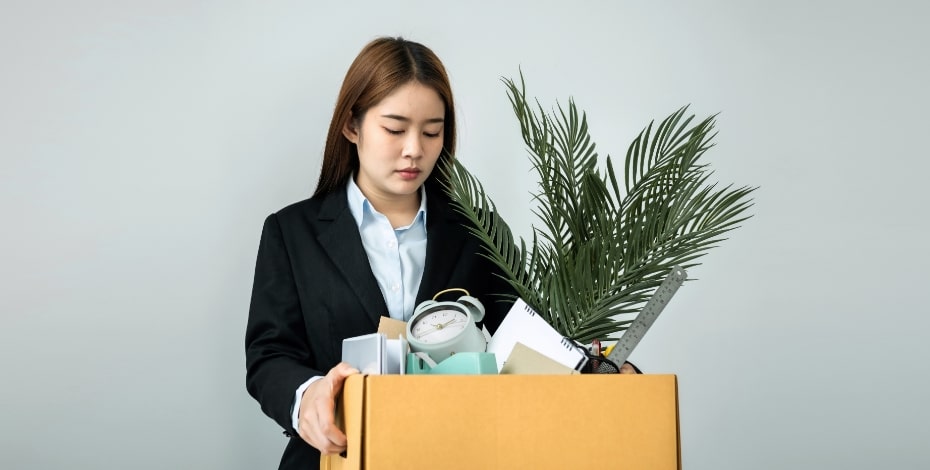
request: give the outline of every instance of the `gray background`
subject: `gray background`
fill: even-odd
[[[404,35],[433,47],[450,69],[461,121],[459,156],[480,176],[512,226],[524,236],[534,221],[527,210],[533,178],[499,77],[526,73],[529,91],[547,105],[572,95],[587,112],[600,151],[621,158],[629,142],[650,119],[660,119],[686,103],[700,116],[720,112],[718,146],[706,155],[720,181],[759,186],[753,218],[706,258],[632,356],[645,370],[679,375],[683,462],[687,469],[927,468],[928,379],[927,198],[928,18],[926,2],[758,1],[650,2],[472,2],[124,1],[3,1],[0,16],[0,209],[0,314],[0,469],[275,468],[285,438],[245,392],[242,340],[261,222],[268,213],[309,195],[316,181],[326,127],[344,71],[365,42],[379,35]]]

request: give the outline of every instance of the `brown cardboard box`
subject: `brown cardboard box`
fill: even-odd
[[[337,413],[349,440],[346,456],[325,456],[321,462],[321,470],[354,469],[379,470],[386,469],[555,469],[578,468],[680,469],[676,375],[487,375],[465,376],[395,375],[357,376],[347,378]]]

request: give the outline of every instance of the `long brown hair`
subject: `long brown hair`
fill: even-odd
[[[356,146],[343,135],[343,127],[351,118],[360,118],[365,112],[405,84],[414,81],[434,89],[445,104],[444,129],[444,149],[439,158],[438,168],[454,153],[456,136],[454,104],[449,80],[443,65],[434,52],[422,44],[399,38],[378,38],[365,46],[348,69],[336,103],[324,150],[321,172],[314,195],[327,194],[343,187],[351,174],[359,170],[359,159]],[[441,179],[441,172],[433,170],[427,181]]]

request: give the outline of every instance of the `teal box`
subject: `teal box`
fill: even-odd
[[[413,353],[407,354],[406,374],[457,375],[498,374],[496,359],[494,353],[480,352],[462,352],[453,355],[433,366]]]

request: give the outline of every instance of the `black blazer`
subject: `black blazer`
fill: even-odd
[[[349,210],[345,190],[297,202],[266,218],[260,241],[245,340],[248,391],[260,404],[263,411],[283,428],[290,439],[281,461],[280,469],[315,468],[319,460],[319,452],[304,442],[291,425],[291,414],[297,388],[311,377],[325,374],[340,361],[342,339],[375,332],[381,316],[388,316],[387,308],[368,261],[355,220]],[[463,288],[482,302],[486,309],[485,325],[493,332],[513,302],[494,294],[514,295],[512,288],[497,275],[499,269],[483,256],[479,240],[468,231],[466,220],[451,208],[447,195],[427,185],[427,249],[424,272],[416,302],[431,298],[440,290],[457,287]]]

